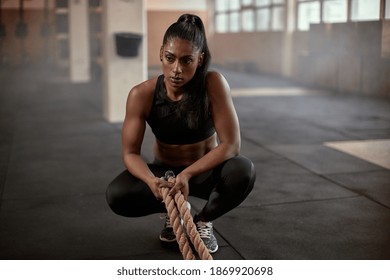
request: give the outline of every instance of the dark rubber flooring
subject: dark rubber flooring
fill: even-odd
[[[284,96],[235,96],[234,101],[240,121],[242,140],[242,153],[252,159],[256,165],[257,179],[253,192],[240,206],[214,222],[215,230],[220,248],[214,259],[390,259],[390,170],[356,157],[325,146],[324,142],[356,140],[390,139],[390,99],[350,94],[313,91],[313,94]],[[57,78],[53,80],[49,70],[25,69],[1,69],[0,74],[0,259],[182,259],[177,246],[163,246],[157,237],[164,223],[157,214],[141,218],[124,218],[111,213],[105,201],[106,184],[124,168],[120,156],[120,123],[108,123],[102,116],[101,85],[97,83],[73,85]],[[255,87],[290,88],[298,85],[274,77],[256,76],[223,70],[232,88]],[[191,198],[194,213],[205,201]],[[150,147],[143,147],[144,158],[151,159]],[[145,143],[153,143],[152,135],[147,131]]]

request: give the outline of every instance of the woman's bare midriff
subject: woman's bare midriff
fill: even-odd
[[[155,161],[164,164],[171,166],[186,166],[190,165],[202,157],[211,150],[217,146],[217,140],[216,133],[208,138],[202,141],[195,143],[191,144],[177,145],[172,145],[164,143],[156,139],[154,147],[154,151]]]

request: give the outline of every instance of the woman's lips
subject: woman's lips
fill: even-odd
[[[183,79],[179,77],[170,77],[171,82],[177,84],[177,83],[181,83]]]

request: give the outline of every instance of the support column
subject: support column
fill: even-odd
[[[296,0],[286,0],[286,23],[284,35],[283,53],[282,74],[286,77],[292,77],[293,61],[293,34],[295,30],[296,8]]]
[[[129,90],[134,86],[144,81],[147,77],[147,69],[146,12],[145,1],[141,0],[103,0],[103,43],[103,81],[104,85],[103,92],[103,107],[104,117],[111,122],[119,122],[124,121],[126,101]],[[142,35],[142,40],[137,55],[128,57],[118,55],[116,50],[115,33],[124,33],[122,32]]]
[[[88,6],[88,0],[69,0],[69,41],[70,63],[70,78],[71,82],[90,82],[90,59],[89,36]]]

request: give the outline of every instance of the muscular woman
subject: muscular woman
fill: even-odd
[[[156,213],[166,213],[162,199],[161,188],[169,186],[171,196],[181,190],[186,200],[190,195],[206,200],[204,207],[194,217],[194,222],[201,237],[209,251],[214,254],[219,248],[213,232],[212,221],[238,206],[252,190],[255,179],[255,172],[253,164],[249,159],[239,154],[241,142],[238,118],[232,100],[228,83],[220,73],[208,70],[211,57],[207,43],[204,26],[200,18],[196,15],[184,14],[166,30],[160,52],[160,58],[162,65],[162,75],[148,80],[132,88],[128,96],[126,107],[126,114],[122,130],[122,154],[126,169],[113,180],[107,189],[107,201],[112,210],[117,214],[128,217],[138,217]],[[153,162],[147,164],[140,154],[146,126],[150,126],[155,137]],[[168,216],[159,238],[165,242],[176,241]],[[168,182],[162,179],[167,170],[172,170],[176,175],[174,182]]]

